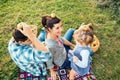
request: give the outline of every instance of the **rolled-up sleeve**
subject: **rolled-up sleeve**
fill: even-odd
[[[23,55],[26,60],[32,62],[45,62],[49,60],[50,58],[51,60],[51,54],[49,52],[45,52],[38,50],[35,49],[35,48],[28,46],[23,48],[22,49],[24,53],[24,55]]]
[[[41,61],[45,62],[51,59],[51,54],[48,52],[46,52],[38,51],[34,49],[33,52],[35,54],[33,54],[35,61]]]
[[[62,40],[63,44],[66,39],[62,37],[59,38]]]
[[[50,60],[46,62],[47,66],[47,69],[53,68],[54,67],[53,60],[51,58]]]
[[[55,54],[54,48],[49,48],[49,52],[52,54],[52,58],[48,61],[46,62],[48,70],[49,69],[54,67],[54,61],[53,63],[54,59],[53,61],[54,57],[53,55]]]

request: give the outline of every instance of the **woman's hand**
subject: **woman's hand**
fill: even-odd
[[[52,69],[50,69],[51,75],[52,80],[56,80],[57,78],[57,73]]]
[[[77,74],[72,68],[70,72],[70,77],[69,78],[70,80],[74,80],[74,76]]]
[[[72,50],[75,46],[76,45],[67,40],[64,40],[64,44],[68,46],[71,46],[72,48]]]

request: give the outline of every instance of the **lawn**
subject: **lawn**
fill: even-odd
[[[17,80],[17,68],[16,64],[12,61],[8,52],[7,47],[9,41],[12,35],[12,32],[13,30],[19,22],[25,22],[29,24],[33,24],[37,26],[38,27],[38,31],[40,31],[42,27],[41,22],[41,17],[47,14],[55,13],[62,19],[63,25],[63,34],[70,28],[77,28],[83,23],[87,24],[88,23],[93,23],[94,32],[97,37],[99,38],[100,42],[100,47],[98,51],[92,56],[93,58],[93,70],[96,76],[97,80],[120,80],[120,60],[119,62],[120,56],[120,48],[119,50],[120,44],[120,27],[114,20],[110,19],[110,14],[108,10],[103,10],[96,7],[96,1],[94,0],[1,0],[0,3],[0,80]]]

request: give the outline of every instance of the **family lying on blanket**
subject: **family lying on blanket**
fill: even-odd
[[[64,37],[61,37],[62,33],[62,27],[63,27],[61,19],[56,16],[55,14],[50,14],[52,15],[47,15],[42,17],[42,21],[41,21],[44,28],[44,33],[41,32],[37,39],[37,27],[33,25],[29,25],[23,22],[19,23],[13,32],[13,36],[10,41],[8,47],[9,52],[12,59],[17,65],[20,69],[19,70],[19,78],[22,79],[29,78],[29,80],[33,80],[33,78],[38,78],[37,80],[83,80],[96,80],[96,79],[91,69],[92,60],[91,55],[98,50],[99,46],[99,41],[95,35],[94,36],[93,31],[92,24],[82,25],[77,29],[76,30],[72,29],[70,29],[66,32]],[[75,46],[72,42],[72,36],[74,38]],[[20,75],[20,73],[25,73],[24,75]],[[42,37],[42,41],[41,39]]]

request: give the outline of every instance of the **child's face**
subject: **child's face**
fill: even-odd
[[[78,38],[78,35],[81,30],[80,28],[79,28],[75,30],[74,33],[73,37],[76,42]]]
[[[52,33],[52,34],[57,36],[61,36],[62,32],[62,22],[61,21],[58,23],[53,25],[55,26],[51,29],[49,29],[50,33]]]

